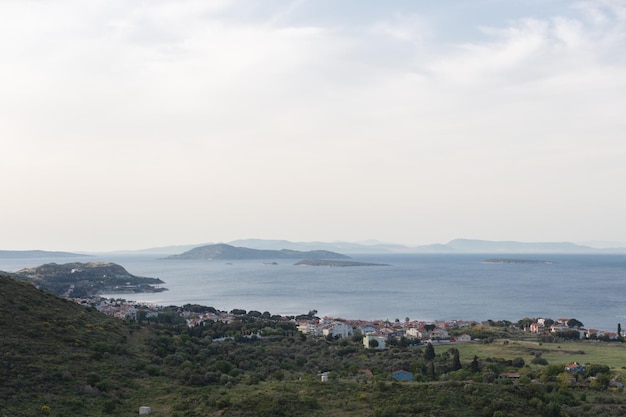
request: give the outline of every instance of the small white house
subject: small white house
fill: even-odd
[[[420,329],[414,328],[408,328],[410,329],[406,330],[406,336],[410,338],[417,339],[423,339],[424,337],[423,333],[418,330]]]
[[[353,335],[353,330],[352,326],[346,324],[341,322],[334,322],[323,329],[323,335],[326,336],[330,335],[333,337],[347,338]]]
[[[139,414],[142,415],[146,415],[151,414],[151,408],[147,406],[143,406],[139,407]]]
[[[433,340],[449,339],[449,334],[445,329],[439,328],[435,328],[430,334],[430,339]]]
[[[376,349],[381,349],[381,350],[386,348],[386,338],[372,334],[366,334],[363,338],[363,343],[366,348],[371,348],[371,344],[373,340],[377,343],[374,343]]]
[[[468,334],[462,334],[456,338],[456,341],[460,343],[470,342],[471,340],[471,336]]]

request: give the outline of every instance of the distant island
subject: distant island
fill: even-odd
[[[368,263],[362,262],[348,261],[334,260],[312,259],[308,259],[297,262],[293,265],[300,266],[318,266],[341,267],[368,266],[389,266],[388,264]]]
[[[0,250],[0,259],[25,258],[59,258],[82,257],[91,256],[89,255],[67,252],[51,251],[35,250]]]
[[[103,292],[112,293],[138,293],[167,291],[166,288],[158,287],[165,282],[157,278],[138,277],[129,273],[121,266],[113,263],[101,262],[90,262],[88,263],[72,263],[62,264],[50,263],[32,268],[26,268],[13,273],[2,272],[17,280],[31,283],[42,290],[61,296],[77,298],[93,296]]]
[[[164,259],[226,260],[266,259],[349,259],[350,257],[335,252],[323,250],[313,250],[304,252],[300,251],[284,249],[278,250],[262,250],[243,247],[238,247],[226,244],[213,244],[195,248],[181,254],[168,256]]]
[[[522,259],[500,258],[491,258],[489,259],[485,259],[482,263],[491,264],[500,264],[504,263],[511,264],[553,264],[553,261],[545,260],[534,260]]]

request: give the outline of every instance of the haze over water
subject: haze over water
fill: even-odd
[[[109,261],[118,263],[135,275],[161,278],[169,290],[161,293],[110,295],[131,300],[167,305],[200,304],[226,310],[237,308],[270,312],[274,314],[295,315],[315,309],[322,315],[352,319],[382,319],[463,320],[518,320],[525,317],[578,318],[588,328],[614,331],[619,323],[626,323],[626,309],[623,295],[626,282],[626,255],[539,255],[492,256],[482,255],[373,255],[353,256],[353,260],[389,264],[389,266],[332,268],[294,266],[295,260],[277,260],[277,266],[261,260],[231,261],[160,260],[152,256],[117,256],[49,260],[43,259],[0,260],[0,270],[11,271],[48,262],[64,263],[68,262]],[[553,261],[555,263],[483,263],[485,259],[494,257]]]

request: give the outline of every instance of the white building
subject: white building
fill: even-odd
[[[363,343],[366,348],[371,348],[370,345],[371,342],[374,341],[377,343],[376,349],[385,349],[386,347],[386,338],[373,334],[366,334],[363,338]]]
[[[435,328],[430,334],[430,339],[433,340],[442,340],[450,338],[448,332],[444,329],[439,328]]]
[[[304,321],[300,322],[297,328],[301,333],[313,336],[320,336],[322,333],[322,328],[317,325],[315,321]]]
[[[353,329],[351,325],[348,325],[342,322],[333,322],[333,323],[323,328],[322,334],[325,336],[331,335],[333,337],[345,338],[349,337],[353,335]]]
[[[410,338],[417,339],[423,339],[425,335],[416,328],[411,328],[406,330],[406,336]]]
[[[460,343],[470,342],[471,340],[471,336],[468,334],[462,334],[456,338],[456,341]]]

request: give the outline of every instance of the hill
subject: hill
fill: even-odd
[[[127,378],[124,369],[131,369],[132,360],[124,344],[130,334],[123,322],[106,316],[93,309],[89,309],[40,290],[29,284],[17,281],[5,276],[0,277],[0,415],[23,416],[41,415],[50,407],[53,415],[57,415],[57,409],[62,408],[70,415],[92,415],[91,412],[83,414],[83,409],[91,407],[101,410],[108,402],[115,401],[121,392],[111,387],[110,380]],[[109,361],[101,361],[105,353],[109,356]]]
[[[228,260],[266,259],[345,259],[350,257],[335,252],[323,250],[313,250],[305,252],[287,249],[275,250],[266,250],[254,249],[243,247],[238,247],[226,244],[213,244],[195,248],[181,254],[169,256],[165,259],[194,259],[215,260],[213,259]]]
[[[124,322],[38,290],[31,285],[0,276],[0,416],[135,416],[140,406],[151,406],[155,416],[323,416],[352,417],[368,415],[379,416],[449,416],[468,417],[491,416],[622,416],[626,410],[626,397],[621,388],[611,388],[610,383],[616,372],[595,362],[607,352],[602,343],[530,343],[520,340],[490,340],[494,337],[514,337],[519,334],[509,326],[464,328],[459,332],[472,332],[484,342],[459,345],[411,346],[401,339],[392,343],[389,349],[364,348],[360,335],[341,339],[307,336],[298,332],[292,320],[264,313],[242,310],[238,317],[227,321],[207,319],[202,326],[187,327],[178,307],[163,308],[154,319],[143,316],[143,323]],[[563,359],[589,361],[589,375],[572,376],[564,371]],[[400,369],[413,373],[413,382],[395,382],[390,375]],[[613,364],[622,364],[623,346],[612,343]],[[552,362],[548,365],[534,363],[545,356]],[[190,310],[203,311],[203,306],[185,306]],[[328,382],[320,382],[321,371],[328,377]]]
[[[121,266],[113,263],[101,262],[91,262],[87,263],[72,263],[62,264],[50,263],[31,268],[26,268],[10,274],[4,273],[18,280],[29,282],[41,289],[59,296],[86,297],[92,296],[102,292],[118,293],[156,292],[167,290],[157,286],[165,282],[157,278],[138,277],[129,273]]]

